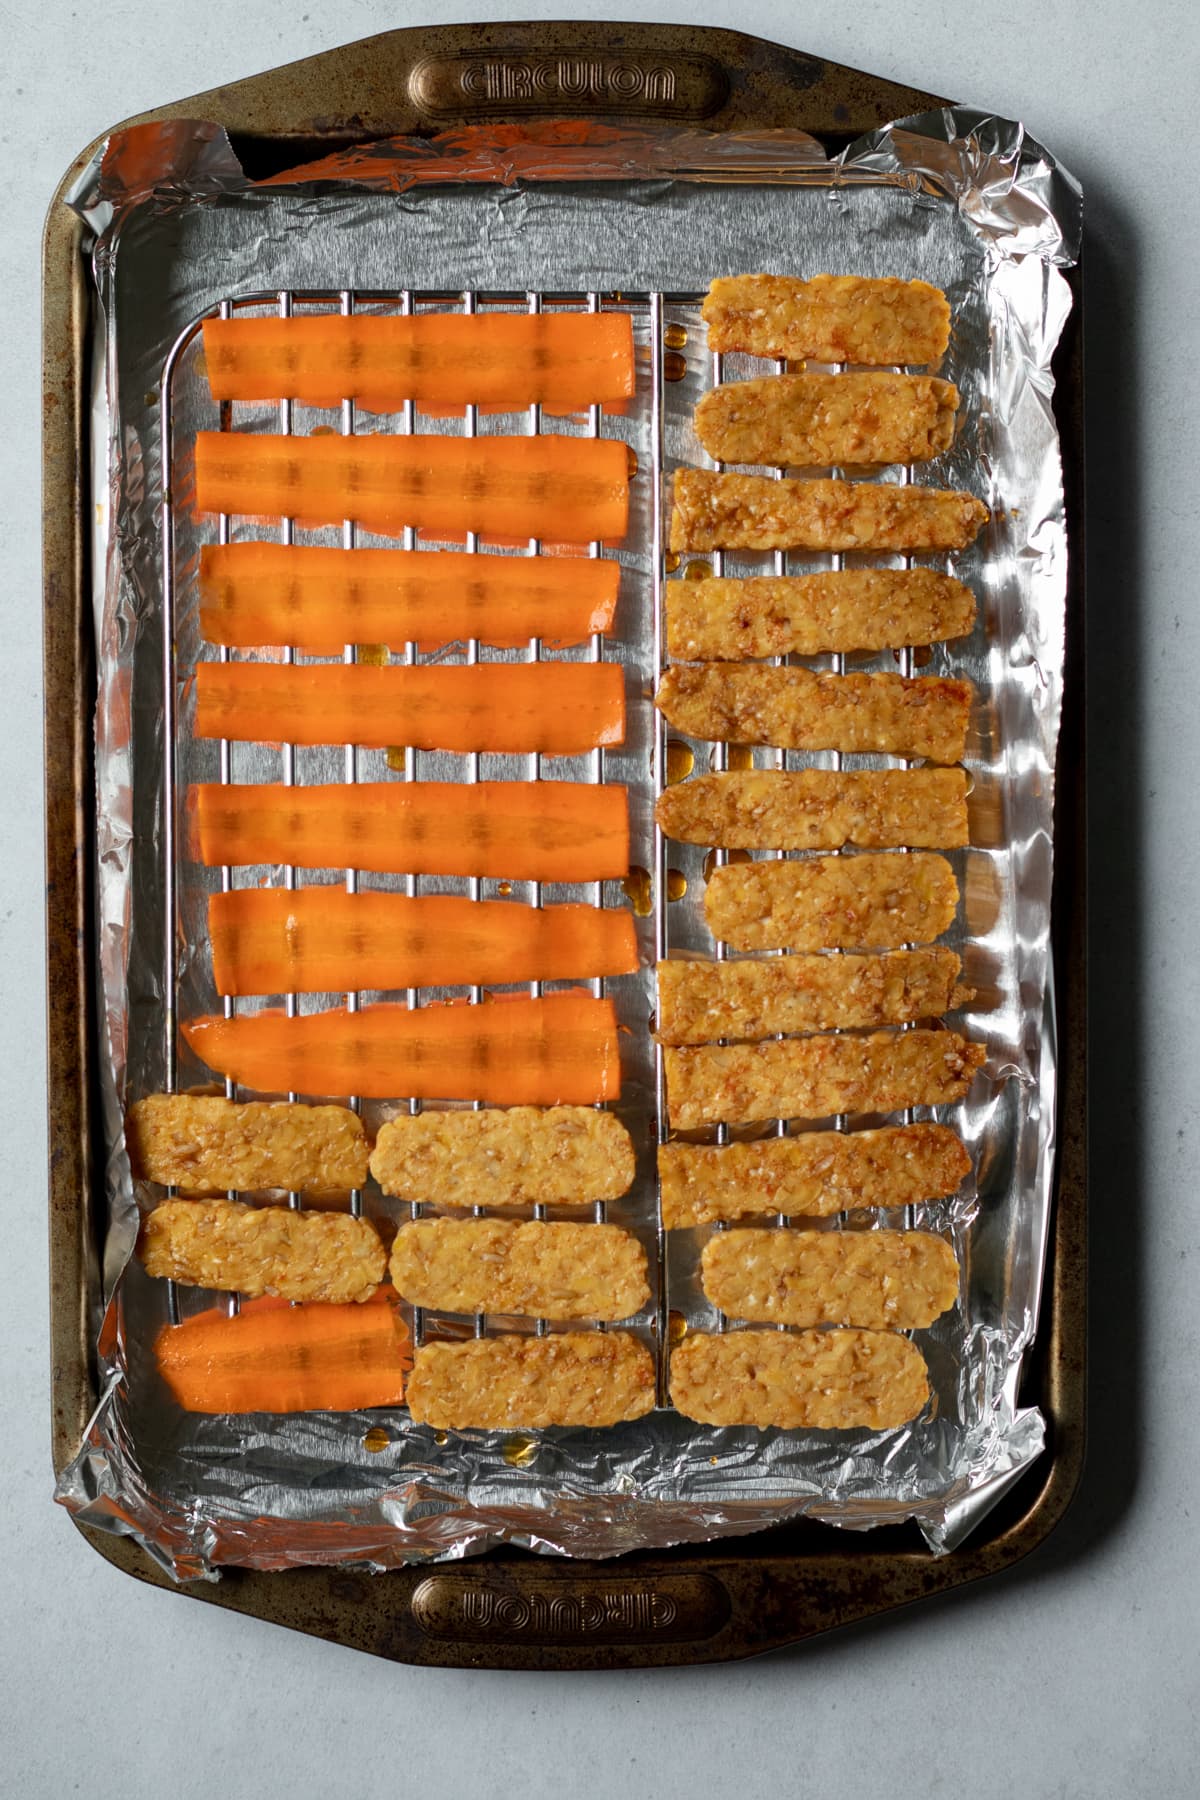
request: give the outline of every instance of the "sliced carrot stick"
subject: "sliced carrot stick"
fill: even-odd
[[[272,1296],[245,1302],[235,1318],[222,1309],[212,1309],[159,1331],[154,1344],[157,1366],[178,1404],[187,1411],[206,1414],[283,1413],[318,1410],[346,1411],[401,1403],[406,1373],[412,1366],[411,1343],[392,1289],[382,1288],[366,1303],[290,1303]]]
[[[467,555],[460,552],[300,547],[253,541],[202,547],[200,566],[200,625],[208,642],[233,647],[291,644],[317,654],[339,653],[347,643],[383,643],[395,648],[413,640],[424,650],[473,637],[490,646],[513,647],[538,637],[552,645],[575,644],[612,629],[619,583],[618,563],[604,559]]]
[[[289,436],[225,432],[199,432],[195,452],[196,501],[198,510],[258,517],[290,517],[303,524],[318,525],[353,519],[371,530],[394,535],[407,525],[452,541],[472,530],[498,542],[537,538],[564,544],[621,539],[628,529],[628,458],[624,442],[557,435],[460,437],[427,435]]]
[[[209,866],[283,863],[305,868],[350,868],[393,873],[472,875],[501,879],[575,882],[626,877],[630,853],[627,791],[622,787],[546,780],[526,782],[388,782],[291,787],[280,784],[198,784],[189,791],[190,851]]]
[[[579,979],[632,972],[639,966],[633,915],[579,903],[538,907],[507,901],[481,901],[442,895],[416,897],[374,891],[352,894],[339,887],[315,886],[297,890],[242,888],[213,895],[208,906],[214,976],[218,993],[234,995],[305,993],[513,983],[532,980]]]
[[[499,996],[477,1006],[449,1003],[409,1009],[395,1005],[373,1005],[354,1012],[338,1009],[289,1018],[276,1011],[232,1018],[213,1016],[185,1023],[181,1029],[192,1050],[213,1069],[256,1091],[359,1095],[370,1098],[474,1099],[496,1104],[587,1104],[616,1099],[621,1083],[616,1018],[611,1000],[594,998],[581,989],[541,997]]]
[[[623,741],[625,726],[624,677],[620,664],[556,663],[411,666],[313,665],[202,662],[196,666],[196,733],[198,737],[309,744],[411,745],[425,749],[570,755]]]
[[[327,315],[206,321],[202,331],[210,390],[217,400],[272,400],[292,398],[317,406],[335,406],[348,397],[369,412],[395,412],[409,400],[429,411],[474,405],[512,410],[536,403],[557,414],[627,399],[634,393],[632,320],[628,314],[425,314],[407,317]]]

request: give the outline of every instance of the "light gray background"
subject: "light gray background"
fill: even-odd
[[[18,1796],[369,1795],[385,1792],[473,1800],[508,1794],[701,1796],[863,1795],[1188,1800],[1200,1789],[1197,1658],[1195,1167],[1200,1138],[1197,936],[1200,621],[1196,608],[1197,227],[1194,113],[1200,42],[1191,0],[1049,0],[1019,9],[891,0],[804,9],[775,0],[655,6],[649,16],[731,25],[1024,120],[1085,182],[1088,224],[1090,767],[1092,806],[1093,1397],[1090,1463],[1079,1501],[1052,1543],[1012,1575],[922,1609],[758,1662],[708,1670],[561,1677],[421,1671],[392,1666],[138,1586],[98,1559],[50,1501],[44,1175],[38,433],[38,239],[47,199],[73,153],[109,124],[146,107],[392,26],[505,16],[509,8],[346,0],[324,9],[281,0],[105,0],[103,7],[0,4],[4,106],[0,131],[0,393],[0,660],[5,684],[0,903],[0,1019],[8,1076],[0,1090],[4,1177],[3,1454],[0,1458],[0,1791]],[[522,17],[637,17],[631,2],[586,8],[513,2]]]

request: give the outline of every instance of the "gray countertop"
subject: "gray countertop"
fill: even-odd
[[[1092,1396],[1089,1461],[1080,1497],[1052,1542],[1011,1574],[908,1613],[757,1662],[709,1669],[565,1677],[444,1672],[393,1666],[139,1586],[96,1557],[50,1498],[43,1074],[38,437],[38,233],[51,190],[76,150],[121,116],[389,26],[503,17],[508,8],[350,0],[325,10],[219,0],[191,10],[160,0],[110,0],[101,10],[52,1],[5,11],[1,369],[9,426],[0,436],[0,630],[8,697],[0,897],[0,1023],[10,1035],[0,1114],[6,1180],[5,1447],[0,1483],[8,1543],[0,1565],[0,1785],[15,1796],[367,1795],[656,1795],[888,1794],[906,1800],[942,1795],[1186,1799],[1197,1792],[1198,1560],[1190,1522],[1197,1491],[1195,1273],[1200,985],[1193,875],[1200,875],[1200,638],[1195,543],[1197,227],[1192,134],[1200,40],[1188,0],[1151,0],[1133,11],[1110,0],[1052,0],[1018,13],[917,0],[802,12],[777,0],[654,7],[654,16],[737,27],[1023,120],[1084,182],[1087,226],[1091,862]],[[520,17],[637,17],[629,2],[582,8],[523,0]]]

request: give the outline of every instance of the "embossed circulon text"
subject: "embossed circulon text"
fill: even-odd
[[[412,1599],[413,1616],[427,1635],[481,1641],[529,1640],[538,1643],[676,1641],[696,1640],[713,1636],[727,1620],[730,1608],[727,1592],[714,1578],[703,1575],[663,1576],[653,1583],[631,1581],[627,1586],[597,1587],[546,1579],[522,1592],[457,1574],[431,1576],[417,1586]]]
[[[545,112],[586,110],[619,114],[645,112],[669,116],[705,117],[718,110],[727,95],[727,81],[718,63],[704,56],[673,57],[670,62],[628,54],[557,52],[552,49],[537,55],[519,54],[465,55],[429,58],[417,65],[409,79],[413,101],[429,114],[458,116],[492,112]]]

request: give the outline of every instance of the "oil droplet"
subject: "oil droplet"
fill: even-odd
[[[919,668],[927,666],[932,660],[934,650],[929,646],[921,646],[914,649],[912,654],[914,666]]]
[[[718,851],[711,848],[706,854],[703,865],[703,873],[706,881],[710,880],[714,871],[718,865],[717,861]],[[732,849],[727,852],[726,861],[730,864],[738,864],[745,863],[751,860],[749,851],[742,849]]]
[[[363,1446],[370,1453],[378,1453],[387,1448],[391,1440],[389,1432],[383,1426],[373,1426],[367,1432],[363,1440]]]
[[[680,558],[678,553],[671,550],[667,550],[664,560],[664,566],[667,573],[672,574],[678,570],[680,563]]]
[[[505,1445],[503,1453],[504,1460],[509,1466],[520,1467],[528,1466],[535,1458],[539,1446],[537,1438],[523,1433],[518,1433],[509,1438]]]
[[[754,765],[754,754],[753,747],[745,744],[732,743],[727,746],[727,769],[742,771],[752,769]]]
[[[668,350],[664,356],[663,370],[665,379],[674,382],[682,380],[687,372],[687,365],[685,357],[676,350]]]
[[[639,467],[638,455],[632,446],[626,445],[627,473],[630,481],[637,475]]]
[[[687,892],[688,884],[686,876],[679,869],[671,868],[667,872],[666,886],[668,902],[676,902],[683,899]]]
[[[500,881],[497,886],[497,894],[504,897],[510,896],[513,891],[513,886],[511,882],[507,881]]]
[[[690,561],[684,571],[684,578],[688,580],[698,580],[711,578],[712,572],[711,568],[708,563],[700,561]]]
[[[440,1447],[444,1447],[449,1442],[449,1433],[443,1430],[439,1430],[434,1433],[434,1443]]]
[[[688,341],[687,328],[675,322],[666,327],[664,334],[664,343],[669,349],[682,350]]]
[[[401,746],[389,746],[386,751],[386,759],[387,767],[396,772],[404,772],[406,765],[406,749]]]
[[[648,917],[652,911],[652,884],[649,872],[640,866],[633,866],[622,883],[623,892],[630,902],[636,917]]]
[[[324,424],[319,424],[314,427],[309,435],[315,437],[334,436],[338,434],[332,425]]]
[[[358,662],[370,666],[383,666],[389,664],[389,649],[386,643],[361,643],[356,646],[357,658]]]
[[[688,1323],[685,1315],[681,1311],[671,1310],[668,1316],[668,1341],[671,1345],[675,1345],[682,1341],[688,1331]]]
[[[148,407],[157,406],[159,399],[158,389],[148,389],[143,396],[143,403]]]
[[[666,747],[665,770],[666,781],[668,785],[681,781],[692,773],[695,761],[694,752],[688,744],[678,739],[669,739]]]

